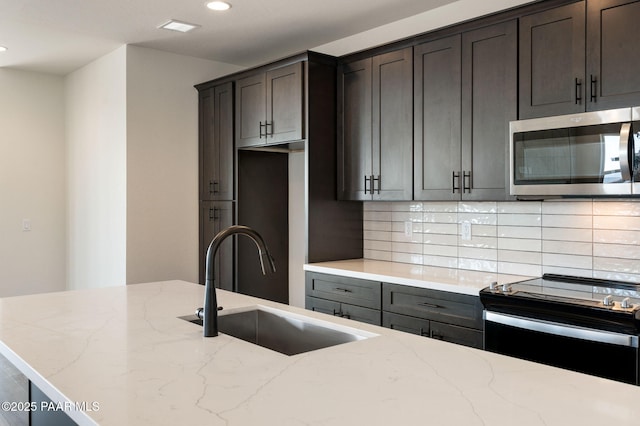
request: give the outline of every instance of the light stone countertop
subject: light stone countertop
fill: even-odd
[[[531,278],[527,276],[522,276],[456,269],[434,267],[393,262],[362,259],[347,260],[305,264],[303,270],[308,271],[342,276],[432,289],[477,296],[480,290],[489,286],[491,282],[497,282],[498,284],[511,283]]]
[[[431,339],[338,318],[219,290],[218,298],[225,311],[258,304],[270,306],[374,333],[379,336],[293,356],[286,356],[225,335],[204,339],[200,327],[175,317],[189,314],[202,304],[204,287],[179,280],[91,290],[83,290],[0,299],[0,351],[54,401],[99,402],[99,411],[68,413],[81,425],[368,425],[520,425],[637,425],[640,418],[640,388]]]

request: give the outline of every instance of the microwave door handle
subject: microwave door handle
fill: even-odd
[[[619,154],[620,162],[620,166],[622,178],[625,182],[631,181],[630,157],[630,153],[629,149],[633,149],[633,145],[630,144],[631,130],[631,123],[623,123],[621,127],[620,136]]]

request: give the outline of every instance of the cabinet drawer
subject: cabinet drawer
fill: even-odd
[[[381,309],[381,283],[379,282],[351,278],[331,275],[308,272],[306,275],[306,295],[350,304],[375,309]]]
[[[480,330],[463,327],[431,321],[430,337],[449,342],[476,348],[482,349],[483,345],[483,332]]]
[[[471,328],[482,329],[482,306],[478,296],[463,295],[449,292],[384,283],[383,288],[383,310],[424,319],[433,320]]]

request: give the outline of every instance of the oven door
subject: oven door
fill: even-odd
[[[632,195],[632,177],[634,157],[631,108],[620,109],[510,122],[510,190],[512,195],[523,196],[542,196],[547,195],[566,196],[613,195]]]
[[[485,350],[588,374],[632,384],[638,384],[638,336],[610,332],[571,326],[570,325],[493,312],[484,310],[485,323],[484,346]]]

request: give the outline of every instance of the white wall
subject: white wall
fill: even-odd
[[[66,280],[65,265],[66,247],[65,210],[66,206],[64,140],[63,81],[62,77],[0,68],[0,297],[64,290]],[[22,232],[22,219],[31,219],[31,232]]]
[[[126,48],[123,46],[115,51],[66,76],[65,94],[67,139],[68,201],[68,285],[69,289],[102,287],[125,284],[126,259]]]
[[[193,282],[198,281],[198,96],[194,85],[239,70],[238,66],[184,56],[141,47],[127,46],[127,188],[126,283],[133,283],[173,279],[181,279]]]

